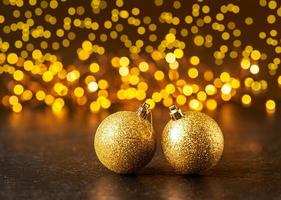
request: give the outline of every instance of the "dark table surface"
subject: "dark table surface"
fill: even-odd
[[[163,158],[159,144],[155,157],[147,167],[135,175],[117,175],[104,168],[98,161],[94,151],[93,144],[94,132],[100,121],[105,117],[107,113],[86,115],[82,112],[70,112],[55,116],[47,110],[25,110],[20,114],[15,114],[5,111],[1,111],[0,120],[0,199],[281,199],[281,112],[277,112],[273,115],[269,115],[262,111],[251,108],[246,108],[233,104],[225,104],[215,111],[208,114],[216,119],[224,132],[225,142],[225,150],[221,161],[215,168],[203,175],[178,175],[174,174]],[[158,136],[169,119],[167,111],[162,108],[156,108],[154,112],[154,126]]]

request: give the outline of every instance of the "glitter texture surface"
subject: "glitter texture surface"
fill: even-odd
[[[217,123],[211,118],[205,114],[192,111],[188,111],[181,119],[175,120],[170,120],[164,129],[161,142],[163,151],[166,158],[170,164],[177,172],[190,174],[195,173],[199,173],[207,170],[214,166],[219,161],[223,151],[224,143],[223,135]]]
[[[94,144],[96,153],[99,159],[104,166],[113,171],[117,173],[132,173],[141,168],[145,166],[152,158],[154,154],[156,146],[156,142],[153,130],[150,122],[138,116],[135,112],[126,111],[122,111],[113,114],[104,119],[98,128],[96,132]]]

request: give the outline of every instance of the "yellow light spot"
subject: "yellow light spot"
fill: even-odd
[[[251,105],[251,96],[247,94],[244,94],[241,99],[243,105],[246,106],[247,106]]]
[[[52,105],[52,110],[54,113],[58,113],[61,112],[65,104],[64,100],[61,98],[57,98]]]
[[[42,77],[42,78],[45,82],[49,82],[52,81],[53,77],[53,73],[50,71],[46,71],[46,73],[45,71]]]
[[[125,67],[127,67],[128,66],[130,62],[128,58],[126,57],[121,57],[119,60],[119,62],[120,66]]]
[[[160,102],[162,98],[161,93],[157,92],[154,92],[152,95],[152,100],[155,102]]]
[[[280,18],[281,16],[281,8],[280,6],[277,10],[277,14]]]
[[[93,47],[91,42],[87,40],[82,43],[82,47],[86,52],[90,52],[91,51]]]
[[[12,106],[13,112],[18,113],[22,111],[22,105],[19,103],[17,103]]]
[[[77,87],[76,89],[75,87],[74,94],[76,97],[82,97],[84,94],[84,89],[81,87]]]
[[[222,86],[221,91],[222,93],[226,95],[230,94],[232,89],[229,83],[226,83]]]
[[[120,13],[120,17],[123,18],[128,18],[129,14],[127,10],[121,10]]]
[[[85,96],[83,96],[79,98],[78,97],[76,101],[78,105],[82,106],[86,104],[87,102],[87,97]]]
[[[253,24],[253,18],[249,17],[248,16],[245,20],[245,22],[248,26],[249,25]]]
[[[97,91],[98,87],[98,84],[97,83],[93,81],[94,82],[90,82],[88,85],[88,89],[90,92],[94,92]]]
[[[64,85],[61,83],[56,83],[54,86],[54,90],[58,95],[62,96],[66,96],[68,92],[68,88]]]
[[[176,38],[174,34],[172,33],[170,33],[166,35],[165,38],[166,39],[168,43],[170,43],[174,42]]]
[[[98,63],[91,63],[89,67],[91,72],[96,73],[100,70],[100,67]]]
[[[190,99],[189,106],[192,110],[197,110],[198,111],[202,110],[203,106],[201,102],[196,99],[192,99],[191,101]]]
[[[9,97],[9,101],[8,99],[10,105],[14,105],[18,103],[19,101],[18,97],[13,95]]]
[[[183,57],[183,51],[180,49],[175,49],[174,52],[175,57],[178,58],[178,59]]]
[[[218,21],[222,21],[224,19],[224,15],[222,13],[218,13],[216,16],[216,18]]]
[[[16,85],[15,86],[13,90],[16,95],[21,95],[23,93],[24,89],[24,87],[22,85],[18,84]]]
[[[180,64],[176,61],[174,62],[169,64],[169,68],[174,70],[178,69],[179,65]]]
[[[268,15],[267,20],[268,23],[271,24],[275,23],[276,19],[275,15]]]
[[[90,55],[91,54],[83,49],[80,49],[78,52],[78,56],[80,60],[87,60],[89,57]]]
[[[99,97],[103,97],[107,98],[109,93],[108,92],[107,90],[100,90],[99,89],[98,94]]]
[[[195,36],[194,41],[195,45],[200,46],[202,46],[204,43],[204,37],[200,35],[196,35],[198,36]]]
[[[107,89],[108,87],[108,82],[106,80],[102,79],[98,81],[98,87],[103,90],[103,89]]]
[[[273,0],[272,0],[268,2],[268,7],[271,9],[275,9],[277,6],[277,2]]]
[[[112,22],[110,21],[106,21],[104,22],[104,26],[106,29],[110,29],[112,26]]]
[[[187,99],[186,98],[184,95],[178,95],[176,99],[176,102],[180,105],[184,105],[185,104]]]
[[[221,97],[223,101],[230,101],[232,96],[230,95],[232,94],[223,94],[222,92]]]
[[[132,10],[132,14],[135,15],[139,15],[140,11],[140,9],[138,8],[133,8]]]
[[[206,101],[206,105],[207,109],[211,110],[215,110],[217,107],[217,103],[215,99],[209,99]]]
[[[209,85],[206,85],[205,90],[208,95],[212,95],[216,94],[217,90],[215,86],[211,84],[207,84]]]
[[[183,94],[187,96],[188,96],[192,95],[193,91],[193,90],[192,86],[188,85],[185,85],[183,88]]]
[[[16,64],[18,60],[18,56],[14,53],[9,53],[11,54],[8,54],[7,60],[9,64]]]
[[[52,0],[50,3],[50,8],[55,9],[58,7],[58,2],[56,0]]]
[[[254,81],[251,77],[247,77],[244,82],[244,85],[249,88],[250,86],[251,88],[251,85]]]
[[[15,47],[17,48],[21,48],[23,45],[22,41],[18,40],[15,42]]]
[[[44,91],[40,90],[38,92],[37,91],[35,95],[37,100],[42,101],[44,100],[46,95]]]
[[[137,32],[141,35],[143,35],[145,32],[146,31],[144,27],[141,26],[137,28]]]
[[[144,62],[139,63],[139,68],[141,72],[145,72],[148,71],[149,67],[148,63],[143,61]]]
[[[232,78],[230,83],[232,88],[237,89],[240,87],[240,81],[237,79]]]
[[[163,104],[166,108],[167,107],[171,106],[173,103],[173,99],[169,97],[165,98],[164,97]]]
[[[174,54],[170,52],[171,53],[167,53],[165,57],[165,59],[168,63],[172,63],[175,62],[176,57],[175,56]]]
[[[252,91],[256,93],[259,93],[261,89],[261,83],[257,81],[253,81],[255,82],[252,82],[251,87]]]
[[[154,74],[154,78],[159,81],[163,80],[164,79],[164,75],[163,71],[158,70],[158,72],[157,70]]]
[[[277,80],[277,81],[280,87],[281,85],[281,75],[280,75]]]
[[[228,40],[230,38],[230,34],[227,32],[223,32],[221,37],[222,37],[223,40]]]
[[[251,64],[249,59],[248,58],[244,58],[242,59],[240,65],[241,63],[241,68],[245,69],[245,70],[249,69]]]
[[[169,70],[168,77],[169,75],[169,79],[173,81],[178,80],[179,76],[179,72],[175,70]]]
[[[165,88],[166,92],[169,94],[171,94],[175,92],[175,86],[172,84],[167,84]]]
[[[193,21],[193,20],[192,16],[189,15],[185,17],[185,21],[187,24],[191,24]]]
[[[260,31],[259,36],[261,39],[265,39],[266,37],[266,33],[265,32],[261,32]]]
[[[199,85],[195,84],[190,85],[192,86],[193,93],[196,94],[199,90]]]
[[[207,98],[207,96],[205,92],[203,91],[201,91],[197,93],[197,99],[200,101],[205,101]]]
[[[46,95],[45,99],[45,103],[48,105],[52,105],[54,101],[54,97],[51,95]]]
[[[268,101],[267,99],[265,106],[267,111],[270,112],[274,112],[275,110],[276,104],[274,100],[269,99]]]
[[[99,101],[102,108],[107,109],[111,106],[111,102],[106,98],[104,97],[99,97]]]
[[[263,90],[266,90],[268,86],[268,85],[267,81],[263,80],[260,81],[261,85],[261,89]]]
[[[2,15],[0,15],[0,24],[4,23],[5,21],[5,17]]]
[[[188,76],[193,79],[197,78],[199,74],[198,70],[195,68],[190,68],[188,71]]]
[[[230,76],[228,72],[222,72],[220,76],[221,81],[224,82],[229,82],[230,78]]]
[[[133,75],[131,76],[130,76],[129,80],[130,84],[135,85],[137,85],[139,81],[139,77],[137,75]]]
[[[91,112],[96,113],[100,110],[100,104],[98,102],[94,101],[90,104],[90,108]]]
[[[76,70],[74,70],[70,72],[66,75],[68,76],[66,77],[69,82],[73,82],[77,80],[77,78],[78,80],[80,76],[80,72]]]
[[[21,81],[23,79],[24,75],[22,71],[18,70],[16,70],[13,75],[14,80],[19,81]]]
[[[63,66],[61,62],[57,61],[55,62],[53,62],[50,66],[49,71],[50,71],[54,74],[56,74],[62,70],[63,68]]]
[[[39,50],[37,49],[32,52],[32,57],[36,60],[40,59],[42,56],[42,52]]]
[[[255,50],[251,52],[251,58],[254,60],[259,60],[261,57],[261,53],[257,50]]]
[[[147,83],[145,82],[140,82],[137,87],[139,90],[147,91],[148,87]]]
[[[208,70],[209,71],[205,71],[204,74],[204,79],[207,81],[211,81],[214,77],[214,75],[212,71]]]
[[[32,70],[34,66],[32,61],[28,60],[24,62],[24,69],[27,71],[31,71]]]
[[[141,101],[145,99],[146,98],[146,94],[145,91],[141,90],[137,90],[136,95],[137,100],[140,100]]]
[[[129,69],[127,68],[129,67],[123,66],[119,68],[119,74],[122,76],[127,76],[129,73]]]
[[[26,101],[30,100],[33,96],[33,93],[29,90],[25,90],[22,95],[23,100]]]
[[[259,72],[259,66],[255,64],[250,67],[250,72],[253,74],[258,74]]]
[[[190,63],[193,65],[198,65],[200,62],[200,60],[198,56],[192,56],[190,59]]]

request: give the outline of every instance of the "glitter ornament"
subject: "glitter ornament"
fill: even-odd
[[[149,115],[152,119],[148,104],[144,103],[136,112],[124,111],[114,113],[103,120],[96,131],[94,145],[97,156],[101,163],[110,170],[119,173],[123,174],[136,172],[139,169],[147,165],[152,158],[154,154],[156,146],[156,141],[152,127],[151,120],[149,122]]]
[[[172,119],[168,123],[165,127],[162,136],[162,140],[161,140],[163,152],[167,160],[174,169],[179,173],[190,174],[199,173],[207,170],[215,166],[220,159],[224,148],[224,142],[223,135],[217,123],[211,118],[205,114],[198,112],[190,111],[183,113],[175,106],[170,106],[170,115]]]

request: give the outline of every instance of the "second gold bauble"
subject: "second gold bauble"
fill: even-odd
[[[169,121],[164,129],[161,140],[163,152],[167,160],[170,164],[177,172],[182,173],[188,174],[199,173],[207,170],[213,167],[220,160],[223,150],[224,146],[224,142],[223,135],[217,123],[210,117],[205,114],[193,111],[190,111],[183,114],[181,111],[174,106],[171,110],[171,116],[173,119]]]
[[[155,150],[156,142],[153,130],[150,122],[137,114],[138,113],[127,111],[122,111],[113,114],[109,116],[101,123],[96,132],[95,139],[95,150],[98,157],[102,164],[109,169],[117,173],[132,173],[141,168],[145,166],[152,158],[154,154]]]

